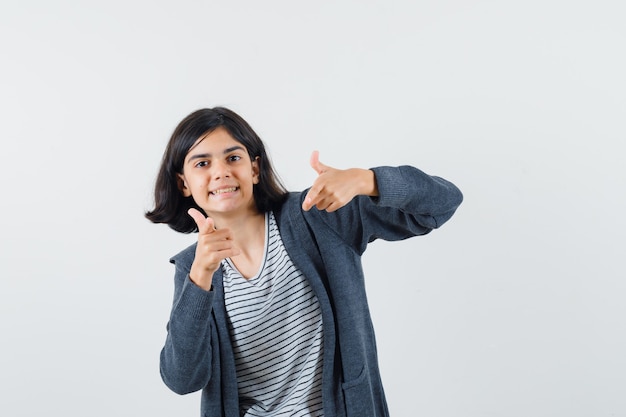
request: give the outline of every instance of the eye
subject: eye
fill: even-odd
[[[235,162],[241,160],[241,156],[237,155],[230,155],[228,158],[229,161],[231,162]]]
[[[208,161],[200,161],[198,162],[194,165],[194,166],[198,168],[200,168],[208,166]]]

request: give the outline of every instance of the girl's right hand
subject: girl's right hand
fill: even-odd
[[[190,208],[188,214],[193,218],[197,225],[198,229],[198,243],[196,249],[195,257],[190,270],[190,279],[201,288],[207,291],[211,288],[213,274],[219,267],[222,260],[229,257],[239,255],[239,250],[234,246],[231,233],[229,229],[215,229],[213,219],[204,216],[201,212],[194,208]]]

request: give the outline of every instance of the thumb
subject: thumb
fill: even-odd
[[[200,211],[194,208],[189,208],[188,213],[194,220],[198,228],[199,234],[207,234],[211,233],[215,231],[214,223],[212,219],[204,216]]]
[[[326,171],[327,167],[326,165],[322,164],[319,160],[319,150],[318,152],[317,150],[312,152],[310,160],[310,164],[313,169],[319,174],[317,175],[321,174]]]

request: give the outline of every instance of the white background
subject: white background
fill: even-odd
[[[195,239],[144,219],[162,152],[176,123],[196,108],[224,105],[243,115],[264,139],[277,169],[290,190],[307,187],[316,176],[308,164],[310,152],[319,148],[322,162],[338,167],[410,164],[455,182],[465,194],[464,203],[450,222],[430,235],[398,243],[374,242],[364,257],[371,307],[377,331],[383,377],[392,416],[571,417],[626,416],[626,271],[624,264],[626,173],[620,148],[626,137],[626,16],[622,1],[530,0],[523,1],[451,0],[303,2],[299,1],[3,0],[0,6],[0,193],[0,416],[198,416],[200,395],[177,396],[162,384],[157,367],[173,290],[173,269],[167,259]]]

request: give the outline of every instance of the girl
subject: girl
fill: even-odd
[[[177,126],[167,146],[155,186],[155,209],[146,213],[148,219],[184,233],[198,232],[198,241],[169,260],[175,265],[174,300],[160,361],[161,376],[168,387],[181,395],[202,389],[201,410],[203,416],[303,416],[350,417],[389,416],[378,366],[375,339],[366,297],[361,257],[368,243],[376,239],[397,240],[425,234],[447,222],[462,201],[462,194],[452,183],[409,166],[339,170],[322,164],[316,151],[311,157],[311,166],[319,175],[308,191],[290,193],[285,190],[273,170],[261,139],[241,117],[224,107],[194,111]]]

